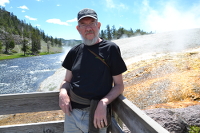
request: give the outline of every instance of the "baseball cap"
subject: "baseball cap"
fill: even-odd
[[[77,17],[78,21],[82,19],[83,18],[87,17],[91,17],[95,19],[97,19],[97,13],[93,10],[88,8],[84,8],[86,9],[82,9],[81,12],[80,10]]]

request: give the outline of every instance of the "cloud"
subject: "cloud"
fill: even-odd
[[[28,7],[27,7],[25,5],[17,7],[25,10],[29,10]]]
[[[69,26],[70,25],[66,22],[63,22],[59,19],[49,19],[47,20],[46,21],[46,22],[56,24]]]
[[[117,3],[112,0],[105,0],[106,2],[106,7],[109,8],[114,9],[114,8],[119,10],[124,9],[122,10],[127,9],[128,9],[128,5],[127,7],[125,4],[121,3]]]
[[[0,6],[5,6],[6,3],[9,3],[9,0],[0,0]]]
[[[158,10],[157,10],[150,6],[149,1],[147,0],[143,0],[143,4],[140,12],[142,27],[151,31],[158,31],[156,32],[169,31],[185,29],[200,28],[200,3],[196,3],[192,6],[186,9],[187,8],[182,8],[185,10],[181,10],[181,5],[181,3],[176,3],[172,1],[167,1],[166,3],[162,3],[163,7]]]
[[[57,4],[57,6],[62,6],[58,4]]]
[[[115,4],[114,4],[113,0],[106,0],[106,6],[109,8],[115,8]]]
[[[27,19],[36,21],[38,19],[36,18],[31,18],[31,17],[26,15],[25,18],[27,18]]]
[[[65,22],[76,22],[77,20],[77,18],[73,18],[75,19],[68,20]]]
[[[126,4],[121,3],[117,6],[121,9],[128,9],[128,6],[124,5]]]

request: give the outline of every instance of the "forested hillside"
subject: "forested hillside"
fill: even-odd
[[[0,9],[0,52],[7,54],[14,52],[16,52],[11,50],[16,46],[14,45],[22,45],[21,48],[24,53],[30,52],[33,54],[38,54],[40,49],[41,49],[41,40],[44,40],[47,44],[48,45],[61,47],[62,43],[61,44],[61,39],[55,38],[51,37],[53,36],[48,36],[43,30],[36,28],[38,27],[33,27],[30,23],[28,24],[24,21],[26,20],[19,20],[13,13],[7,12],[2,6]]]

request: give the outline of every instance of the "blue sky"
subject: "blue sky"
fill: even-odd
[[[151,31],[156,32],[161,32],[184,29],[196,28],[200,28],[200,0],[86,0],[22,0],[0,0],[0,6],[5,7],[6,11],[13,12],[20,20],[24,20],[29,23],[33,26],[43,30],[50,36],[67,39],[81,39],[79,34],[76,29],[77,21],[77,12],[84,8],[89,8],[93,9],[97,12],[99,20],[102,24],[101,29],[105,30],[107,25],[115,26],[117,30],[120,26],[128,30],[131,28],[134,30],[139,29],[149,32]]]

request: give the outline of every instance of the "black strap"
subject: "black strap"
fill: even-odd
[[[98,55],[92,51],[88,49],[89,51],[99,59],[109,68],[108,64],[103,60],[105,59],[103,59]]]

